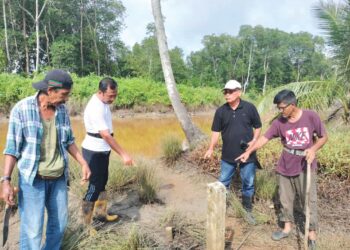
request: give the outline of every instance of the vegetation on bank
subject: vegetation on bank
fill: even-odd
[[[136,108],[141,106],[146,107],[157,106],[157,105],[169,107],[171,105],[166,88],[165,84],[144,78],[116,78],[119,85],[119,95],[114,104],[114,108]],[[13,105],[20,100],[35,93],[35,89],[32,88],[31,83],[44,79],[44,73],[37,75],[33,79],[27,78],[14,74],[8,74],[4,73],[0,75],[0,111],[4,113],[8,113]],[[223,102],[222,94],[220,89],[211,87],[194,87],[183,85],[178,85],[178,89],[183,103],[189,108],[198,108],[206,106],[216,106]],[[98,88],[98,82],[103,78],[96,75],[92,75],[85,77],[79,77],[75,74],[72,74],[74,84],[72,94],[69,101],[71,111],[72,114],[81,112],[92,94],[96,92]]]

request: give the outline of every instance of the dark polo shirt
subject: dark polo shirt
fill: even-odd
[[[253,138],[253,128],[256,129],[262,127],[260,117],[255,106],[247,101],[241,100],[238,106],[235,111],[230,107],[228,103],[223,105],[217,109],[214,118],[212,126],[212,131],[217,132],[221,132],[223,142],[222,153],[222,160],[226,161],[230,163],[235,163],[234,159],[236,158],[244,152],[244,150],[242,150],[240,145],[241,141],[250,142]],[[247,161],[248,162],[256,161],[256,153],[254,152]]]

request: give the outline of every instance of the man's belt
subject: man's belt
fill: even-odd
[[[296,149],[290,149],[285,147],[283,148],[284,150],[285,151],[291,154],[299,156],[305,156],[305,152],[304,150]]]
[[[38,174],[37,173],[36,177],[43,180],[55,180],[59,179],[62,175],[57,177],[53,176],[45,176]]]
[[[93,133],[87,132],[88,135],[93,137],[102,139],[102,135],[101,137],[100,133]],[[112,132],[111,134],[112,138],[114,134]]]

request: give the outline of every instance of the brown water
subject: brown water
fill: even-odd
[[[158,117],[134,118],[115,118],[113,121],[114,133],[119,144],[132,155],[132,157],[138,156],[153,157],[157,157],[161,155],[161,144],[163,139],[170,135],[174,135],[184,140],[185,136],[175,116],[156,116]],[[209,135],[213,114],[207,114],[205,115],[197,115],[192,118],[195,124],[204,132]],[[80,146],[85,135],[85,131],[82,118],[73,118],[71,121],[77,145]],[[0,122],[0,165],[3,165],[3,152],[6,141],[7,128],[8,124],[7,122]]]

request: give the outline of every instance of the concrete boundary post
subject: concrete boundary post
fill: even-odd
[[[207,199],[208,205],[207,214],[206,237],[206,250],[224,250],[225,246],[225,226],[226,204],[226,189],[224,185],[220,182],[216,182],[207,184]]]

